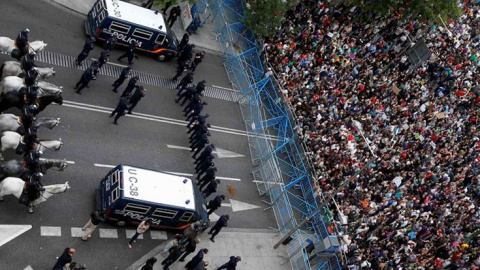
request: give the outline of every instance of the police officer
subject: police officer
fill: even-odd
[[[208,137],[209,135],[207,132],[206,134],[202,134],[195,142],[191,143],[190,148],[191,146],[192,151],[194,151],[194,149],[197,149],[196,152],[198,151],[199,152],[202,150],[205,145],[209,143]]]
[[[187,126],[188,129],[187,134],[191,133],[195,128],[195,126],[205,124],[206,122],[206,120],[209,116],[209,114],[204,114],[206,115],[199,115],[195,117],[192,118]]]
[[[167,24],[169,24],[169,28],[171,28],[177,19],[178,16],[180,15],[181,9],[179,6],[174,6],[170,11],[169,16],[167,20]]]
[[[203,95],[201,94],[197,94],[195,89],[194,89],[189,93],[187,94],[187,98],[188,96],[190,102],[188,104],[183,110],[184,113],[187,113],[193,110],[197,105],[197,104],[202,102]],[[193,92],[193,94],[190,93]]]
[[[179,96],[182,90],[186,88],[189,84],[193,82],[193,73],[191,72],[186,72],[188,73],[184,76],[176,87],[178,90],[177,96]]]
[[[237,265],[237,263],[241,261],[241,257],[239,256],[231,256],[229,262],[228,262],[224,264],[218,268],[216,269],[219,270],[224,270],[222,269],[231,270],[235,270]]]
[[[197,116],[202,112],[204,105],[208,105],[208,103],[204,102],[198,102],[193,106],[192,110],[186,112],[186,113],[183,115],[187,117],[186,120],[187,121],[189,121],[192,117],[196,117]]]
[[[76,89],[75,93],[81,95],[81,90],[85,87],[89,88],[89,86],[88,85],[91,80],[95,78],[94,71],[95,66],[93,64],[83,72],[82,76],[75,86],[74,89]]]
[[[27,129],[25,134],[24,137],[25,147],[26,153],[35,149],[35,145],[39,142],[39,140],[37,136],[36,129],[35,127],[31,126],[31,127]],[[17,153],[19,154],[23,154],[23,152],[19,149],[17,149]]]
[[[206,156],[207,156],[211,155],[214,149],[215,149],[215,145],[213,143],[209,145],[208,144],[197,159],[195,156],[193,156],[191,157],[195,159],[194,164],[198,163],[199,160]]]
[[[114,86],[114,87],[112,91],[118,93],[117,88],[121,86],[126,79],[131,75],[132,66],[126,66],[128,67],[124,68],[119,76],[119,78],[111,85]]]
[[[31,105],[25,105],[22,110],[22,114],[20,118],[24,129],[24,132],[33,125],[35,119],[34,114],[35,111],[37,107],[37,106],[33,104]]]
[[[196,167],[195,170],[198,175],[205,173],[208,169],[209,168],[215,166],[215,165],[211,160],[210,162],[206,162]]]
[[[133,76],[129,81],[126,88],[125,89],[122,94],[121,97],[126,97],[131,95],[131,93],[136,86],[139,80],[139,77],[137,76]]]
[[[103,48],[105,48],[103,49],[109,52],[113,50],[117,42],[117,37],[114,35],[110,37],[105,43]]]
[[[94,75],[96,76],[101,68],[102,68],[104,64],[108,62],[110,55],[109,51],[103,50],[105,51],[102,51],[99,58],[98,59],[98,64],[99,64],[97,69],[95,69]]]
[[[40,192],[45,190],[41,181],[43,177],[43,174],[39,172],[35,172],[30,178],[27,189],[28,195],[28,199],[29,203],[28,210],[29,213],[33,213],[33,206],[34,208],[33,201],[34,201],[40,196]]]
[[[186,44],[181,52],[179,57],[177,61],[179,64],[186,61],[190,61],[192,60],[193,48],[195,48],[195,45],[193,44]]]
[[[38,78],[39,74],[36,68],[33,68],[26,72],[25,73],[24,82],[26,86],[30,86],[36,83]]]
[[[117,59],[120,63],[121,59],[122,59],[126,57],[128,58],[128,63],[129,65],[133,65],[133,58],[136,56],[135,51],[138,44],[137,41],[133,40],[129,43],[129,46],[126,52],[121,56]]]
[[[197,83],[196,87],[196,91],[198,94],[202,94],[205,89],[206,85],[206,80],[204,80],[200,81],[199,83]]]
[[[94,48],[95,39],[93,36],[86,40],[83,49],[76,59],[76,64],[79,65],[87,58],[91,50],[92,51]]]
[[[220,232],[223,227],[227,227],[228,226],[228,222],[230,218],[230,216],[228,215],[222,215],[216,223],[208,233],[212,235],[210,238],[211,241],[214,242],[214,237]]]
[[[208,168],[206,172],[205,171],[205,176],[203,176],[200,180],[200,176],[198,174],[197,176],[197,180],[199,180],[197,184],[199,185],[199,188],[200,190],[204,188],[211,180],[215,179],[215,176],[217,169],[214,165],[213,167]]]
[[[181,42],[179,44],[178,48],[179,54],[180,54],[188,43],[189,41],[189,34],[187,33],[185,33],[182,38]]]
[[[42,151],[33,150],[29,152],[27,152],[24,156],[24,168],[28,169],[32,174],[36,172],[41,172],[41,167],[40,158],[43,153]]]
[[[196,68],[203,60],[205,56],[205,52],[203,51],[196,53],[192,63],[190,67],[191,71],[194,72]]]
[[[189,87],[188,87],[177,97],[179,98],[175,99],[175,102],[178,103],[183,99],[183,100],[182,104],[179,105],[183,106],[187,101],[190,101],[194,95],[196,91],[195,88]]]
[[[187,61],[181,61],[177,67],[177,73],[175,75],[172,79],[173,81],[177,81],[177,78],[181,76],[182,75],[184,71],[188,71],[188,67],[190,63],[187,59]]]
[[[112,112],[110,116],[111,117],[113,117],[116,113],[113,124],[118,125],[118,122],[117,122],[120,117],[125,115],[125,110],[129,109],[130,104],[128,102],[125,97],[122,96],[119,101],[116,108]]]
[[[197,172],[202,166],[204,166],[206,164],[211,164],[215,158],[216,157],[212,154],[209,155],[204,157],[203,156],[200,160],[196,165],[195,168]]]
[[[185,246],[185,251],[184,253],[179,259],[180,262],[184,262],[186,257],[190,254],[194,252],[195,252],[197,244],[200,243],[200,239],[191,237],[192,238],[187,238],[187,242]]]
[[[165,260],[163,260],[161,264],[164,265],[163,270],[168,270],[170,265],[177,261],[178,259],[185,250],[185,248],[184,246],[174,245],[169,249],[169,254]]]
[[[191,134],[189,138],[189,142],[192,143],[198,141],[200,137],[204,134],[210,135],[209,134],[209,128],[212,126],[208,123],[207,123],[203,125],[198,125],[195,131]]]
[[[35,62],[34,64],[36,54],[35,52],[31,52],[27,54],[26,54],[23,56],[21,66],[22,64],[22,69],[26,72],[27,72],[33,68],[36,67]]]
[[[20,32],[15,41],[15,44],[19,50],[19,54],[17,60],[19,59],[28,53],[29,49],[28,48],[29,39],[28,41],[28,35],[30,31],[28,28],[26,28]]]
[[[136,90],[129,100],[130,104],[129,111],[128,109],[128,114],[132,114],[132,111],[133,109],[144,96],[145,98],[146,93],[146,89],[142,86],[141,85],[137,87]]]
[[[217,195],[214,199],[210,200],[207,205],[207,210],[209,210],[207,213],[208,217],[209,216],[215,211],[219,208],[221,207],[221,202],[225,200],[225,195]]]
[[[31,105],[33,104],[38,106],[38,100],[39,90],[39,86],[36,84],[23,88],[22,89],[22,90],[25,89],[24,96],[24,101],[26,105]]]

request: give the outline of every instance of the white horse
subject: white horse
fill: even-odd
[[[0,134],[6,131],[13,131],[23,135],[25,132],[25,128],[21,122],[21,118],[13,114],[0,114]],[[45,127],[49,129],[52,129],[57,126],[60,122],[60,118],[44,117],[40,117],[35,119],[34,124],[35,127]]]
[[[17,48],[15,45],[15,41],[7,37],[0,37],[0,52],[5,52],[9,54],[10,55],[11,54],[13,50]],[[31,41],[33,42],[29,42],[29,52],[32,52],[39,53],[45,49],[45,47],[49,44],[42,42],[44,41]]]
[[[3,196],[9,195],[13,195],[19,199],[24,189],[25,183],[22,179],[14,177],[6,177],[0,184],[0,202],[3,202]],[[45,191],[41,192],[39,198],[32,202],[31,206],[35,207],[44,202],[50,197],[55,194],[64,193],[70,188],[68,181],[63,184],[48,185],[44,186]]]
[[[23,136],[15,132],[9,131],[5,131],[0,139],[1,145],[0,149],[2,153],[9,149],[15,150],[16,154],[23,154],[26,150],[26,145]],[[45,151],[46,149],[54,151],[59,151],[63,145],[61,138],[58,140],[41,140],[35,145],[35,150],[41,151]],[[0,152],[0,160],[4,160],[3,156]]]
[[[23,79],[16,76],[6,76],[1,82],[0,90],[0,94],[5,94],[11,92],[19,92],[22,87],[26,86],[24,83]],[[40,96],[52,95],[56,95],[60,93],[62,93],[62,86],[58,86],[48,82],[42,81],[38,81],[38,85],[40,88]]]
[[[7,61],[0,67],[0,71],[2,75],[2,79],[8,76],[13,76],[24,77],[25,75],[20,63],[16,61]],[[39,76],[41,79],[45,79],[55,75],[56,72],[55,72],[53,67],[34,67],[38,72]]]

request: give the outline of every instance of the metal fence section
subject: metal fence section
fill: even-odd
[[[213,15],[216,30],[219,34],[225,59],[225,67],[232,85],[243,94],[239,101],[248,136],[249,148],[252,163],[255,167],[252,173],[258,192],[273,211],[277,222],[279,235],[283,236],[291,234],[289,241],[285,242],[288,253],[288,259],[295,270],[325,269],[334,270],[342,269],[336,252],[339,246],[337,236],[330,234],[325,225],[322,213],[323,206],[316,194],[313,187],[315,180],[309,170],[301,144],[296,140],[295,127],[295,118],[289,108],[290,104],[280,92],[274,81],[269,77],[265,77],[263,64],[255,37],[243,24],[244,14],[244,6],[242,0],[201,0],[199,8],[209,8]],[[297,225],[302,223],[306,218],[309,222],[297,229]],[[271,140],[272,135],[276,140]]]

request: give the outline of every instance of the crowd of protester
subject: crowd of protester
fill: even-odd
[[[480,22],[480,4],[467,1],[461,3],[463,14],[460,18],[433,25],[422,22],[421,17],[400,18],[407,10],[392,11],[389,16],[365,21],[363,16],[374,18],[373,14],[366,14],[357,7],[330,4],[327,0],[304,0],[288,11],[280,33],[265,40],[263,50],[285,96],[291,103],[301,127],[299,134],[311,151],[313,167],[317,173],[321,191],[326,198],[333,198],[339,207],[327,201],[337,219],[332,221],[343,235],[342,246],[349,269],[480,269],[480,213],[478,209],[480,190],[479,178],[480,140],[478,131],[480,102]],[[412,44],[420,39],[424,40],[433,55],[417,68],[409,61],[407,53]]]

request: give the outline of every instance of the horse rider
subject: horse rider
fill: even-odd
[[[82,63],[88,56],[91,50],[92,51],[94,49],[95,37],[93,37],[93,36],[86,40],[82,52],[77,56],[76,63],[77,65],[81,65],[81,61]]]
[[[24,100],[25,104],[30,105],[37,105],[38,107],[38,99],[39,91],[39,87],[37,84],[33,84],[33,85],[26,87],[24,94]]]
[[[24,82],[26,86],[30,86],[36,83],[37,80],[39,75],[38,70],[35,68],[33,68],[26,72],[25,73]]]
[[[26,130],[26,132],[24,136],[24,140],[26,152],[28,152],[32,150],[34,150],[36,144],[39,143],[39,140],[36,133],[36,129],[32,126]],[[21,149],[17,149],[17,151],[20,155],[22,153]]]
[[[105,42],[104,46],[104,50],[108,51],[109,52],[113,50],[117,42],[117,37],[114,35],[112,36]]]
[[[22,69],[26,72],[27,72],[33,68],[36,67],[35,62],[34,63],[36,54],[35,52],[31,52],[29,53],[24,55],[22,59],[21,66],[22,64]]]
[[[126,66],[128,67],[124,68],[119,76],[119,78],[111,85],[114,86],[114,87],[112,91],[117,93],[118,91],[117,92],[118,87],[120,87],[127,78],[131,75],[132,67],[133,66]]]
[[[22,110],[22,114],[21,119],[22,123],[26,129],[30,128],[33,123],[33,122],[35,119],[34,117],[38,110],[38,106],[34,104],[30,104],[32,105],[24,105],[23,109]]]
[[[41,172],[41,165],[40,158],[43,153],[42,151],[32,150],[34,151],[31,151],[25,155],[24,156],[23,164],[24,168],[29,170],[32,174],[36,172]]]
[[[36,199],[40,197],[40,192],[45,191],[45,187],[44,189],[41,181],[43,177],[43,174],[39,172],[35,172],[30,178],[30,180],[27,186],[28,198],[29,203],[28,207],[28,211],[29,213],[33,213],[33,207],[34,207],[33,203]]]
[[[28,35],[30,31],[28,28],[26,28],[20,32],[15,41],[15,44],[19,50],[19,55],[17,59],[19,59],[23,56],[27,54],[29,52],[28,45],[29,44]]]

